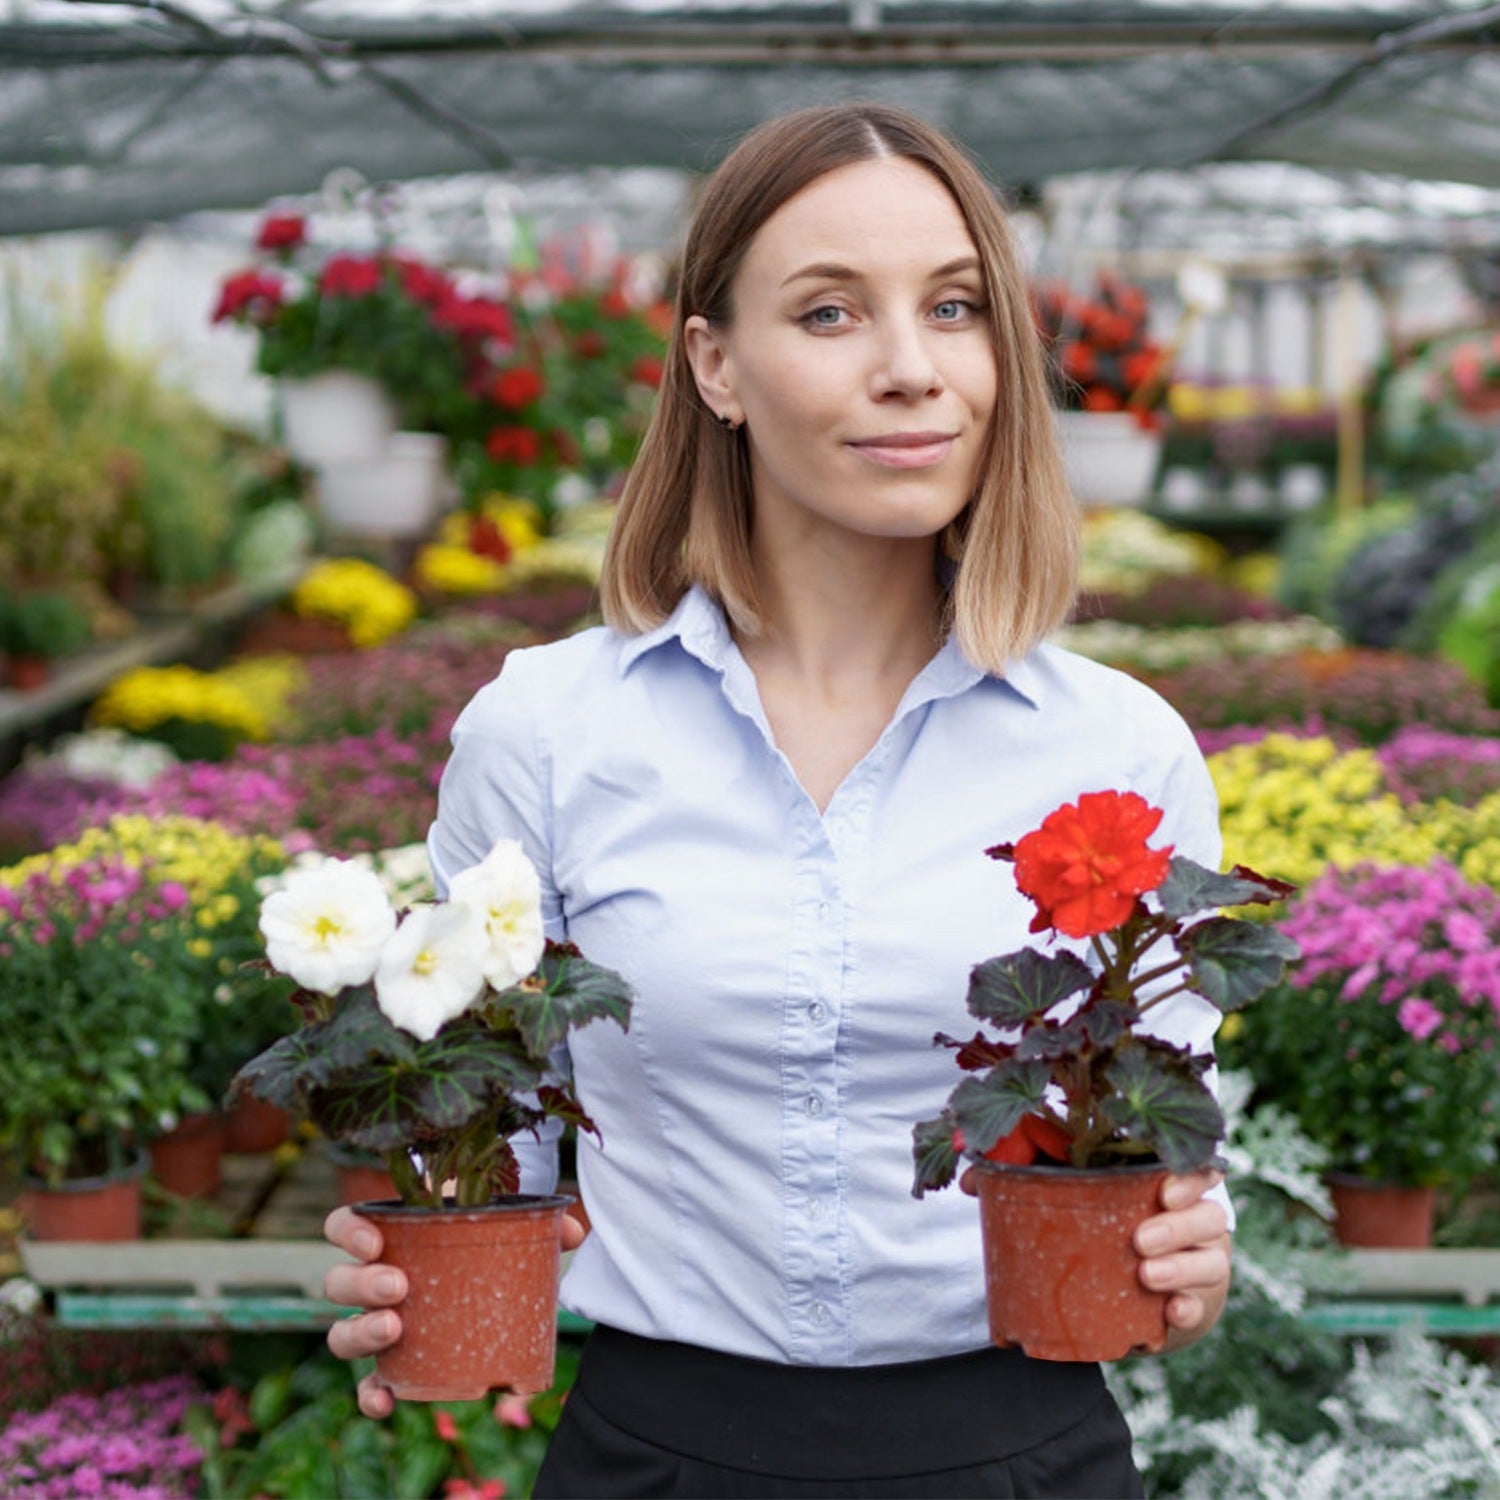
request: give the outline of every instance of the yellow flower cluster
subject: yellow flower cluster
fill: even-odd
[[[1293,416],[1312,415],[1326,408],[1328,399],[1316,388],[1280,388],[1272,390],[1252,385],[1198,386],[1187,383],[1173,383],[1168,389],[1168,407],[1173,417],[1186,422],[1234,421],[1268,414]]]
[[[484,499],[476,515],[467,511],[451,512],[441,523],[436,540],[420,551],[414,564],[418,583],[437,592],[458,595],[474,595],[499,592],[512,585],[516,562],[541,543],[543,521],[540,511],[531,501],[496,493]],[[472,533],[476,522],[489,522],[512,553],[509,564],[472,549]]]
[[[291,606],[297,614],[331,620],[343,626],[356,647],[371,647],[406,629],[417,615],[417,601],[414,593],[371,562],[356,558],[339,558],[316,562],[303,576],[292,593]]]
[[[218,726],[237,739],[263,740],[270,736],[273,716],[262,701],[232,677],[223,673],[205,673],[181,664],[164,667],[141,667],[122,674],[104,691],[92,709],[93,722],[142,734],[171,719]]]
[[[135,868],[150,863],[156,881],[178,883],[187,890],[199,925],[210,930],[238,914],[237,900],[226,888],[243,873],[259,874],[282,868],[287,856],[278,840],[261,835],[238,835],[214,821],[178,816],[156,818],[138,814],[118,814],[103,824],[87,828],[74,840],[0,870],[0,884],[17,889],[39,872],[58,882],[74,869],[100,857],[116,858]]]
[[[1202,534],[1179,531],[1138,511],[1123,508],[1094,511],[1085,518],[1081,538],[1080,585],[1085,592],[1139,593],[1156,577],[1218,571],[1225,559],[1222,546]]]
[[[290,708],[292,698],[307,685],[307,673],[301,659],[289,654],[242,657],[217,670],[213,675],[216,680],[240,691],[260,712],[275,734],[291,727],[295,720]]]
[[[1330,866],[1348,868],[1358,864],[1425,866],[1439,855],[1455,863],[1467,878],[1500,888],[1500,794],[1493,794],[1470,809],[1447,801],[1404,804],[1386,786],[1376,754],[1367,748],[1341,752],[1330,739],[1271,734],[1254,743],[1230,748],[1210,757],[1208,762],[1220,799],[1226,864],[1243,863],[1266,874],[1304,885]]]

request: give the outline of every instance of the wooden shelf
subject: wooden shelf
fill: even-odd
[[[190,656],[214,633],[280,600],[296,583],[309,564],[304,560],[252,584],[233,583],[184,607],[181,614],[144,625],[138,633],[116,644],[94,647],[62,663],[49,682],[36,689],[24,692],[0,688],[0,744],[92,700],[120,675],[137,667],[180,661]]]

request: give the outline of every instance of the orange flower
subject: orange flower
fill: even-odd
[[[1074,938],[1090,937],[1120,925],[1132,914],[1138,897],[1160,885],[1168,873],[1172,845],[1160,850],[1147,847],[1146,839],[1158,826],[1164,814],[1133,792],[1108,791],[1082,794],[1076,804],[1066,804],[1049,815],[1040,827],[1017,842],[1014,852],[1017,885],[1039,908],[1029,930],[1038,932],[1051,928]]]

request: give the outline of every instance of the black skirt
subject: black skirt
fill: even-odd
[[[596,1497],[884,1497],[1045,1497],[1049,1500],[1137,1500],[1145,1492],[1132,1460],[1130,1433],[1096,1365],[1034,1361],[1017,1350],[988,1348],[949,1358],[879,1366],[810,1368],[757,1360],[597,1327],[590,1338],[533,1494],[540,1500],[592,1500]]]

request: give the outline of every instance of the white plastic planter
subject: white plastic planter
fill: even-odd
[[[1142,507],[1150,496],[1161,449],[1161,434],[1144,430],[1129,413],[1062,411],[1054,413],[1070,485],[1081,508]]]
[[[280,385],[281,412],[285,445],[295,460],[313,468],[353,460],[373,460],[384,453],[396,430],[396,414],[381,385],[367,377],[342,370],[329,370],[305,380],[283,380]]]
[[[347,459],[320,465],[316,483],[317,506],[326,529],[338,534],[406,540],[427,534],[450,499],[446,469],[446,442],[440,435],[417,432],[396,432],[381,456],[371,459]]]

